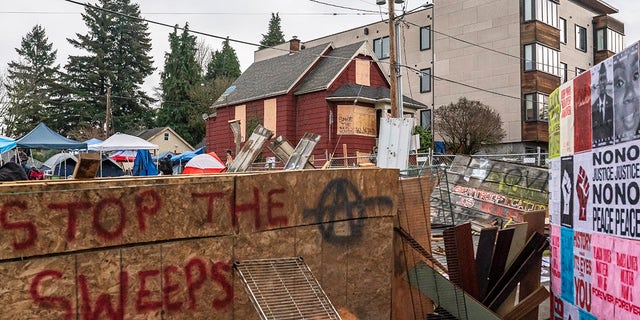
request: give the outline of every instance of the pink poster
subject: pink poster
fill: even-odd
[[[574,295],[574,304],[585,311],[591,312],[591,304],[592,300],[591,296],[592,278],[592,253],[591,244],[592,234],[587,232],[579,232],[574,229]]]
[[[561,103],[560,126],[560,156],[566,156],[573,155],[574,151],[574,124],[573,91],[573,86],[571,80],[560,87]]]
[[[636,241],[624,239],[616,239],[614,247],[614,261],[613,276],[618,281],[614,281],[615,315],[615,319],[636,319],[640,318],[640,280],[639,276],[640,244]]]
[[[550,224],[560,225],[560,212],[561,194],[560,181],[561,183],[560,174],[561,172],[560,167],[561,163],[559,158],[549,159],[549,181],[548,185],[549,197],[549,207],[548,205],[550,220]]]
[[[551,224],[550,229],[550,242],[551,264],[550,272],[551,274],[551,289],[553,293],[560,295],[561,293],[561,274],[560,257],[561,253],[560,242],[560,226]]]
[[[614,312],[614,286],[615,276],[613,272],[615,259],[614,252],[614,242],[617,238],[601,234],[595,233],[591,236],[592,254],[592,280],[591,313],[601,319],[610,319]]]

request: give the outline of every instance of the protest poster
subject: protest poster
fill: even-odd
[[[593,259],[592,260],[592,281],[591,286],[592,290],[591,305],[591,313],[600,318],[605,319],[614,314],[614,298],[613,294],[615,278],[613,273],[614,265],[614,244],[615,238],[607,235],[595,233],[591,237]]]
[[[552,292],[561,292],[561,280],[562,272],[560,264],[561,260],[560,231],[560,227],[557,225],[550,225],[550,247],[551,261],[550,265],[551,283],[551,288]]]
[[[571,80],[560,87],[561,110],[560,119],[560,156],[568,156],[574,154],[574,119],[573,96],[573,86]]]
[[[549,140],[548,144],[549,148],[549,159],[554,159],[560,157],[560,117],[561,111],[560,96],[560,92],[557,90],[550,94],[548,102],[549,103],[548,107],[549,121],[548,125],[549,131]]]
[[[549,160],[549,202],[549,210],[550,222],[551,224],[560,225],[560,202],[561,198],[560,189],[561,191],[560,184],[560,158],[557,158]]]
[[[613,59],[608,59],[591,69],[591,107],[592,141],[592,147],[596,148],[609,145],[613,143],[613,69]]]
[[[614,126],[615,144],[629,141],[640,139],[640,104],[637,102],[640,97],[640,86],[638,76],[638,43],[635,43],[612,57],[616,85],[614,85],[613,103],[614,111]]]
[[[592,184],[593,171],[592,158],[592,152],[573,155],[573,174],[574,172],[573,187],[574,192],[573,199],[573,221],[572,225],[575,231],[593,232],[593,205],[591,199],[593,195]]]
[[[564,156],[561,158],[560,171],[560,221],[562,226],[572,228],[573,226],[573,213],[574,179],[573,156]]]
[[[622,237],[630,239],[640,239],[640,209],[638,205],[640,201],[640,146],[632,141],[627,143],[613,145],[596,149],[592,152],[593,174],[592,181],[593,231]]]
[[[615,319],[636,319],[640,318],[640,283],[639,261],[640,259],[640,243],[636,241],[624,239],[617,239],[614,245],[614,258],[613,277],[616,281],[613,282],[613,293],[615,300]]]
[[[591,106],[591,76],[590,72],[584,72],[573,79],[574,117],[574,153],[577,154],[586,151],[591,150],[592,142]]]
[[[574,245],[573,230],[569,228],[560,227],[560,243],[561,251],[560,255],[561,267],[561,295],[562,299],[573,304],[574,302],[574,255],[573,257]]]
[[[593,257],[592,256],[591,240],[592,234],[589,232],[583,232],[574,230],[574,253],[573,257],[574,261],[574,302],[576,306],[588,312],[591,311],[591,295],[592,267],[591,262]]]

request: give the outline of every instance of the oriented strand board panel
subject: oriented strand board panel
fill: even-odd
[[[235,214],[240,233],[246,233],[300,225],[304,225],[335,221],[345,221],[366,217],[391,216],[395,214],[398,179],[397,171],[381,169],[344,169],[340,170],[323,170],[283,171],[276,174],[237,175],[236,188],[243,191],[236,194]],[[322,229],[326,241],[347,242],[358,239],[362,230],[358,224],[351,222],[335,228]]]
[[[175,242],[162,245],[163,289],[165,293],[164,319],[233,319],[233,307],[236,289],[242,291],[242,287],[234,287],[232,266],[233,260],[233,237],[222,237]]]
[[[150,319],[162,319],[161,315],[163,311],[163,270],[161,262],[161,245],[154,245],[150,246],[144,246],[121,249],[121,269],[127,273],[127,296],[125,312],[128,316],[127,319],[135,319],[139,320]]]
[[[232,221],[233,177],[224,175],[216,176],[209,175],[188,178],[178,177],[49,182],[0,185],[0,260],[4,259],[119,245],[170,239],[229,234],[234,233]]]
[[[120,314],[128,314],[127,303],[130,298],[128,295],[128,284],[130,279],[127,271],[121,269],[120,258],[121,260],[121,253],[119,249],[78,254],[77,257],[77,269],[76,273],[77,283],[76,291],[78,295],[78,318],[83,319],[115,318],[114,316]]]
[[[3,306],[0,318],[5,319],[70,319],[74,316],[76,308],[75,287],[76,282],[75,275],[75,257],[71,256],[64,257],[33,259],[26,261],[15,262],[0,264],[0,305]]]

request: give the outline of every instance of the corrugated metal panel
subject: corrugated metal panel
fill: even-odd
[[[305,134],[298,144],[288,160],[285,165],[284,170],[304,169],[306,165],[311,154],[320,139],[319,135],[311,133],[305,133]]]
[[[255,160],[261,151],[265,143],[275,134],[261,125],[258,125],[253,132],[233,161],[227,171],[230,172],[245,172]]]
[[[411,138],[414,123],[414,119],[410,118],[381,118],[379,139],[378,143],[377,166],[381,168],[394,168],[402,170],[406,170],[408,167],[409,154]]]
[[[338,313],[301,257],[268,259],[236,261],[234,266],[239,273],[254,306],[263,320],[272,319],[284,320],[289,319],[341,319]]]

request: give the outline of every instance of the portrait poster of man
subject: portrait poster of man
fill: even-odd
[[[573,226],[573,184],[574,178],[573,167],[573,156],[566,156],[561,158],[560,185],[561,188],[560,193],[560,215],[561,225],[565,227],[572,228]]]
[[[638,67],[638,42],[613,57],[614,117],[614,125],[615,143],[620,143],[633,140],[640,138],[640,106],[639,102],[640,92],[640,83]]]
[[[575,110],[574,115],[574,152],[579,153],[584,151],[591,150],[592,146],[591,131],[592,131],[591,120],[591,76],[590,72],[584,72],[575,78],[573,82],[574,88],[574,106]]]
[[[592,147],[595,148],[613,144],[613,91],[613,59],[608,59],[591,69],[591,113],[592,135]]]

